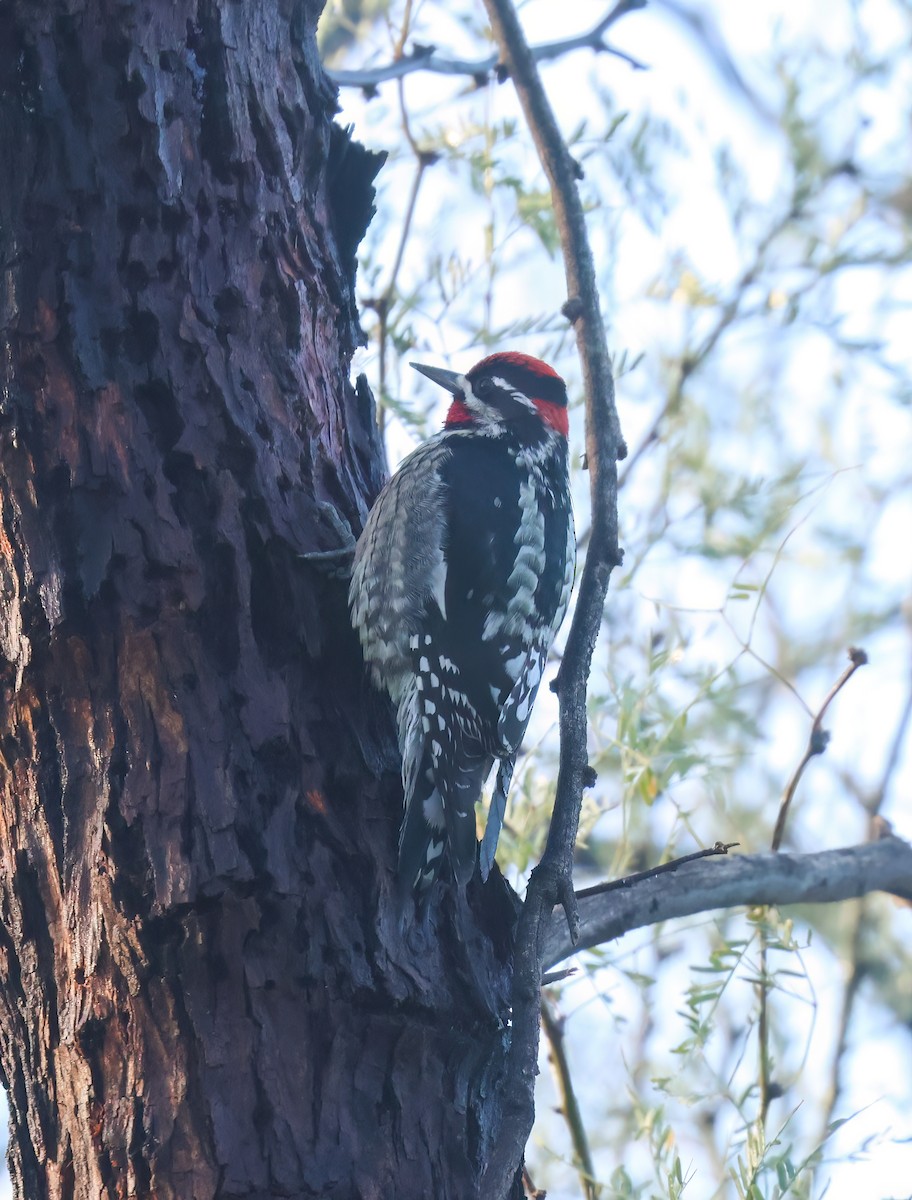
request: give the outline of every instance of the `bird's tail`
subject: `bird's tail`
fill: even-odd
[[[444,801],[444,812],[448,839],[449,857],[454,875],[458,883],[463,887],[471,878],[475,869],[477,849],[475,806],[491,768],[492,759],[482,754],[472,755],[463,750],[452,765],[448,776],[449,786]]]
[[[486,881],[493,866],[497,844],[504,820],[507,799],[515,764],[515,754],[500,760],[500,762],[479,855],[480,869],[482,880]]]
[[[442,800],[428,768],[415,772],[414,785],[410,788],[406,779],[405,809],[400,833],[398,867],[400,889],[406,899],[410,894],[426,892],[439,875],[447,842],[447,833]]]
[[[475,805],[491,767],[491,758],[458,751],[453,761],[443,762],[424,745],[418,766],[404,761],[405,809],[399,843],[399,870],[400,886],[404,894],[426,892],[438,877],[447,859],[457,882],[462,886],[468,883],[475,870],[477,847],[475,816]]]

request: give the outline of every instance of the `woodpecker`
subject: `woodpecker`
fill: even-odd
[[[515,761],[553,639],[564,617],[573,585],[576,546],[568,480],[568,418],[566,382],[545,362],[520,352],[501,352],[482,359],[465,374],[416,363],[410,365],[453,395],[443,429],[410,454],[380,492],[357,543],[349,598],[352,620],[374,679],[396,702],[405,804],[399,843],[399,875],[403,893],[425,893],[448,861],[453,877],[463,887],[474,874],[477,855],[475,804],[496,760],[499,765],[480,855],[482,879],[491,871]]]

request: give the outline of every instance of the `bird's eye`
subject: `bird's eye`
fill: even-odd
[[[490,377],[482,377],[473,386],[473,392],[479,399],[483,399],[491,395],[495,389],[495,385]]]

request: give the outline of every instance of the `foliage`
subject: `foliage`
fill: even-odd
[[[817,849],[863,838],[877,815],[893,819],[904,836],[900,782],[910,771],[903,747],[909,720],[908,530],[910,517],[908,308],[912,293],[912,184],[902,152],[912,105],[905,53],[912,27],[908,6],[888,0],[836,5],[825,34],[769,3],[746,34],[724,11],[683,22],[677,6],[627,16],[610,36],[652,69],[639,73],[615,57],[578,52],[543,68],[584,182],[630,455],[621,470],[625,569],[611,592],[591,686],[591,749],[599,781],[583,819],[578,875],[615,876],[722,839],[754,851],[768,847],[781,793],[849,645],[863,642],[871,659],[830,710],[833,744],[807,771],[786,835],[789,846]],[[870,1195],[868,1150],[879,1145],[878,1189],[905,1194],[910,1158],[909,913],[875,899],[824,912],[728,914],[652,931],[586,958],[576,979],[556,989],[598,1179],[590,1195],[792,1197]],[[409,356],[467,365],[491,346],[514,345],[554,362],[580,396],[572,333],[559,309],[566,295],[549,195],[509,85],[413,75],[368,99],[346,91],[343,114],[363,140],[391,152],[361,263],[360,292],[368,341],[361,362],[385,408],[393,458],[438,424],[437,399],[403,366]],[[395,4],[344,52],[348,68],[428,42],[471,60],[491,52],[474,5]],[[553,705],[542,696],[516,782],[500,857],[518,882],[541,851],[556,760]],[[532,1178],[552,1196],[572,1195],[576,1165],[544,1079],[529,1162]],[[557,5],[541,0],[522,9],[532,42],[557,37]],[[871,1045],[887,1046],[896,1071],[871,1069]],[[586,479],[579,471],[576,517],[585,546]],[[588,3],[573,18],[581,30],[604,14]],[[570,430],[575,463],[582,457],[581,419]]]

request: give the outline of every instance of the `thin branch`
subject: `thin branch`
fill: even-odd
[[[527,1200],[546,1200],[547,1192],[537,1189],[527,1169],[524,1164],[522,1172],[522,1181]]]
[[[806,750],[787,785],[783,795],[773,835],[772,844],[773,851],[779,850],[789,809],[801,778],[810,760],[824,752],[829,740],[829,734],[823,727],[823,719],[831,703],[857,670],[868,662],[868,656],[863,649],[852,647],[848,652],[850,662],[839,678],[831,688],[813,721]]]
[[[413,5],[413,0],[406,0],[406,3],[398,36],[396,39],[393,50],[393,56],[394,60],[401,59],[405,52],[405,45],[410,34]]]
[[[912,845],[890,834],[876,842],[807,854],[768,853],[748,856],[714,858],[685,864],[673,872],[644,879],[627,888],[580,898],[581,936],[576,944],[570,939],[564,919],[556,912],[550,918],[543,936],[544,966],[549,969],[581,950],[614,940],[633,930],[680,917],[723,908],[804,903],[832,903],[880,891],[912,900]]]
[[[878,787],[870,798],[864,803],[871,820],[879,816],[891,782],[898,767],[912,721],[912,688],[910,688],[893,737]]]
[[[402,131],[415,159],[416,169],[403,220],[399,243],[387,285],[380,295],[364,302],[365,308],[372,308],[378,314],[379,376],[380,404],[376,407],[381,438],[385,435],[386,412],[389,394],[387,383],[387,348],[389,336],[389,317],[396,298],[397,282],[413,222],[419,191],[426,169],[438,160],[436,152],[421,149],[417,143],[412,131],[404,95],[404,86],[401,77],[398,83],[398,98]],[[401,60],[410,30],[412,11],[412,0],[407,0],[402,22],[393,50],[394,59]]]
[[[785,788],[772,838],[772,851],[779,852],[790,806],[804,771],[812,758],[825,752],[830,736],[823,726],[823,719],[830,704],[859,667],[865,665],[868,660],[865,651],[854,647],[849,649],[849,664],[829,691],[813,720],[806,750]],[[768,937],[764,926],[760,934],[758,1001],[758,1042],[759,1092],[757,1120],[761,1128],[765,1129],[770,1104],[776,1093],[773,1087],[769,1011],[770,978],[768,972]],[[769,575],[761,591],[766,591]]]
[[[699,6],[688,7],[677,0],[658,0],[658,2],[682,22],[701,47],[711,65],[718,73],[724,83],[749,103],[758,114],[771,124],[776,121],[768,106],[748,84],[736,64],[716,23],[709,17],[700,11]]]
[[[716,842],[713,846],[669,861],[658,866],[614,880],[604,882],[576,892],[577,899],[602,894],[606,892],[629,887],[642,880],[655,877],[678,869],[681,865],[710,857],[725,855],[740,844],[735,842],[731,843]]]
[[[326,68],[326,74],[340,87],[356,87],[371,93],[381,84],[420,71],[471,78],[480,85],[495,75],[502,83],[510,72],[508,60],[502,54],[496,52],[478,60],[451,58],[438,54],[435,46],[416,44],[410,54],[401,53],[384,65],[353,70],[337,70]],[[645,7],[646,0],[622,0],[588,32],[539,44],[529,48],[534,63],[552,60],[579,49],[589,49],[597,53],[607,53],[621,59],[637,70],[647,69],[645,64],[604,41],[605,32],[622,16],[631,11]]]
[[[865,973],[862,967],[862,940],[866,915],[866,902],[861,898],[854,907],[854,911],[849,914],[851,925],[849,940],[850,949],[848,974],[845,983],[837,1024],[837,1032],[834,1041],[831,1076],[823,1105],[818,1136],[819,1143],[825,1140],[841,1092],[840,1068],[847,1045],[850,1023],[856,999]]]
[[[832,1057],[832,1071],[823,1112],[818,1140],[822,1142],[832,1121],[841,1091],[841,1064],[847,1044],[849,1030],[854,1007],[865,972],[862,957],[862,939],[868,907],[862,898],[851,915],[849,970],[845,984]],[[886,763],[877,788],[870,797],[860,799],[868,813],[869,837],[877,837],[883,832],[884,824],[880,812],[892,779],[897,769],[912,719],[912,688],[910,688],[892,740]]]
[[[617,460],[624,451],[614,399],[614,385],[584,211],[577,185],[580,172],[562,136],[511,0],[485,0],[494,38],[511,77],[550,187],[567,279],[568,299],[562,311],[575,325],[586,399],[586,453],[590,477],[592,529],[573,619],[555,689],[559,698],[561,754],[554,808],[545,853],[531,877],[516,932],[512,1000],[512,1028],[504,1081],[502,1119],[482,1180],[482,1194],[492,1198],[505,1196],[512,1186],[534,1118],[534,1088],[540,1032],[540,983],[542,972],[542,938],[556,902],[562,903],[571,940],[578,928],[577,902],[572,889],[572,861],[584,788],[593,782],[587,751],[586,693],[591,661],[600,626],[611,571],[619,562],[617,502]],[[636,0],[621,0],[606,18],[606,25],[641,4]]]
[[[743,313],[741,307],[744,297],[760,275],[767,255],[775,241],[792,225],[801,211],[800,203],[793,197],[791,204],[768,229],[757,245],[753,260],[736,282],[729,299],[721,305],[715,322],[699,346],[683,354],[679,361],[675,379],[666,399],[643,438],[627,460],[619,478],[619,490],[625,486],[630,476],[649,448],[658,442],[667,419],[678,410],[683,402],[685,385],[710,356],[721,338]]]
[[[770,1104],[774,1096],[770,1042],[769,998],[770,990],[770,978],[768,970],[768,940],[766,924],[760,928],[760,947],[758,971],[759,981],[757,986],[759,1010],[758,1015],[758,1104],[756,1122],[765,1133]]]
[[[389,317],[396,295],[396,286],[412,224],[420,187],[425,171],[433,160],[432,156],[417,154],[416,168],[404,218],[397,252],[386,288],[378,297],[365,299],[363,307],[375,310],[378,317],[379,373],[379,393],[381,402],[378,406],[378,421],[382,437],[385,431],[385,415],[388,395],[387,376],[387,348],[389,332]]]
[[[585,1200],[597,1200],[601,1190],[596,1183],[595,1171],[588,1139],[573,1084],[564,1038],[564,1022],[547,999],[543,997],[541,1005],[542,1024],[550,1047],[550,1056],[561,1101],[561,1111],[569,1130],[576,1163]]]

